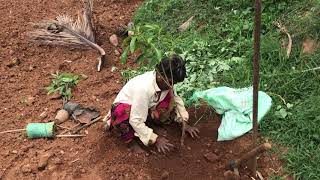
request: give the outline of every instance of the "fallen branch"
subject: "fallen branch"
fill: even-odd
[[[26,131],[26,129],[15,129],[13,130],[9,130],[0,132],[0,134],[10,133],[13,132],[17,132]]]
[[[78,128],[73,131],[72,130],[72,134],[74,134],[87,127],[88,127],[93,124],[101,120],[103,118],[100,116],[98,117],[94,120],[89,123],[82,126]]]
[[[288,31],[285,26],[284,26],[279,22],[275,21],[274,24],[274,25],[278,27],[281,32],[286,34],[288,37],[287,53],[287,54],[288,59],[291,53],[292,47],[292,40],[291,36],[288,32]]]
[[[182,32],[186,30],[191,24],[192,19],[193,21],[194,16],[191,16],[187,21],[180,25],[177,29],[178,32]]]
[[[71,131],[73,129],[81,125],[81,123],[78,124],[66,130],[59,134],[61,135]]]
[[[72,137],[70,138],[77,137],[84,137],[87,135],[77,134],[73,134],[69,135],[57,135],[54,137],[60,137],[58,138],[67,137]]]

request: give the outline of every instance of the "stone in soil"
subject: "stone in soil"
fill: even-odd
[[[212,163],[216,162],[219,158],[220,157],[215,154],[211,152],[208,153],[204,154],[204,158],[209,162]]]
[[[38,169],[40,170],[44,170],[48,164],[49,158],[53,155],[50,153],[46,153],[42,155],[41,154],[38,164]]]
[[[165,171],[162,172],[161,177],[162,180],[167,180],[169,177],[169,172],[165,170]]]
[[[46,111],[43,111],[39,116],[41,120],[45,119],[48,115]]]
[[[67,120],[68,120],[69,116],[69,114],[66,110],[62,109],[58,111],[56,116],[55,117],[55,118],[58,122],[57,123],[63,122]]]
[[[20,64],[20,60],[17,58],[12,58],[7,64],[6,62],[6,66],[10,68],[14,66],[16,66]]]
[[[21,172],[24,173],[31,173],[32,172],[31,165],[30,164],[26,164],[26,165],[21,166]]]
[[[113,34],[114,35],[111,35],[109,39],[111,44],[116,47],[117,45],[118,47],[119,42],[118,44],[118,39],[117,35]]]
[[[31,96],[28,96],[26,100],[26,104],[30,106],[31,105],[35,102],[35,97]]]
[[[50,97],[50,100],[60,99],[62,96],[62,95],[56,92],[54,93],[51,95],[50,95],[49,99]]]

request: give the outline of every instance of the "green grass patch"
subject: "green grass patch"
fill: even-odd
[[[320,165],[319,144],[320,134],[319,130],[320,118],[319,114],[320,96],[320,70],[315,69],[319,67],[320,51],[307,55],[302,53],[302,43],[304,38],[308,37],[317,40],[319,36],[320,22],[320,2],[316,0],[263,0],[262,21],[260,79],[260,89],[268,93],[273,99],[273,107],[261,125],[261,132],[289,149],[283,156],[286,162],[285,167],[288,173],[294,175],[296,179],[320,179]],[[252,85],[253,23],[253,1],[241,0],[199,0],[195,1],[185,0],[146,0],[134,17],[134,21],[137,26],[156,25],[162,28],[162,32],[152,39],[153,46],[158,49],[164,54],[174,51],[183,56],[187,62],[188,77],[184,83],[177,86],[178,92],[186,101],[196,91],[219,86],[242,87],[247,87]],[[293,38],[293,47],[289,59],[286,55],[286,50],[282,44],[287,41],[285,34],[281,34],[273,24],[274,21],[279,21],[286,27]],[[177,28],[191,16],[195,16],[190,26],[186,31],[178,33]],[[129,78],[149,69],[145,67],[139,70],[131,70],[122,72],[124,77]],[[141,33],[142,39],[155,36],[151,32]]]

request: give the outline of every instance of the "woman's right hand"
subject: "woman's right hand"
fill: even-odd
[[[173,149],[174,145],[168,142],[170,141],[166,139],[166,138],[158,136],[156,140],[155,145],[157,148],[158,152],[162,152],[164,153],[169,152]]]

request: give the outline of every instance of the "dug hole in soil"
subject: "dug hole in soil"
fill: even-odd
[[[0,94],[0,113],[1,117],[0,126],[0,131],[24,128],[29,122],[48,122],[62,106],[62,101],[49,98],[45,89],[51,82],[51,73],[60,72],[71,72],[84,75],[89,78],[81,80],[73,92],[73,100],[83,105],[96,107],[104,115],[118,92],[122,88],[120,70],[126,68],[131,65],[122,66],[119,62],[119,54],[115,50],[121,51],[121,47],[115,47],[110,44],[109,37],[116,32],[117,28],[128,23],[134,11],[143,2],[138,0],[94,0],[94,14],[96,21],[98,43],[107,51],[107,67],[98,73],[95,68],[97,53],[91,50],[71,50],[66,48],[39,46],[29,43],[25,33],[32,30],[30,23],[56,17],[60,14],[76,15],[77,11],[83,7],[81,1],[69,0],[54,1],[42,0],[31,0],[27,1],[15,0],[6,1],[2,0],[0,4],[0,57],[1,61],[0,76],[1,89]],[[197,124],[201,131],[201,139],[194,140],[187,136],[185,140],[185,147],[181,149],[179,140],[181,133],[178,126],[167,127],[167,136],[176,146],[174,151],[165,155],[154,153],[150,151],[140,155],[133,154],[116,138],[103,131],[102,123],[96,123],[81,133],[88,133],[86,137],[80,138],[40,139],[28,140],[23,133],[2,134],[0,142],[0,179],[61,179],[157,179],[223,179],[224,165],[227,161],[239,156],[242,152],[250,147],[251,136],[247,135],[236,140],[227,142],[217,142],[217,129],[220,123],[219,119],[212,114],[205,113],[204,109],[190,109],[191,123],[196,121],[204,114],[202,120]],[[263,154],[258,158],[258,169],[264,177],[280,172],[281,168],[280,163],[273,155]],[[240,171],[243,179],[250,179],[244,164]],[[70,120],[63,125],[71,128],[75,123]],[[116,72],[111,72],[111,66],[119,67]]]

